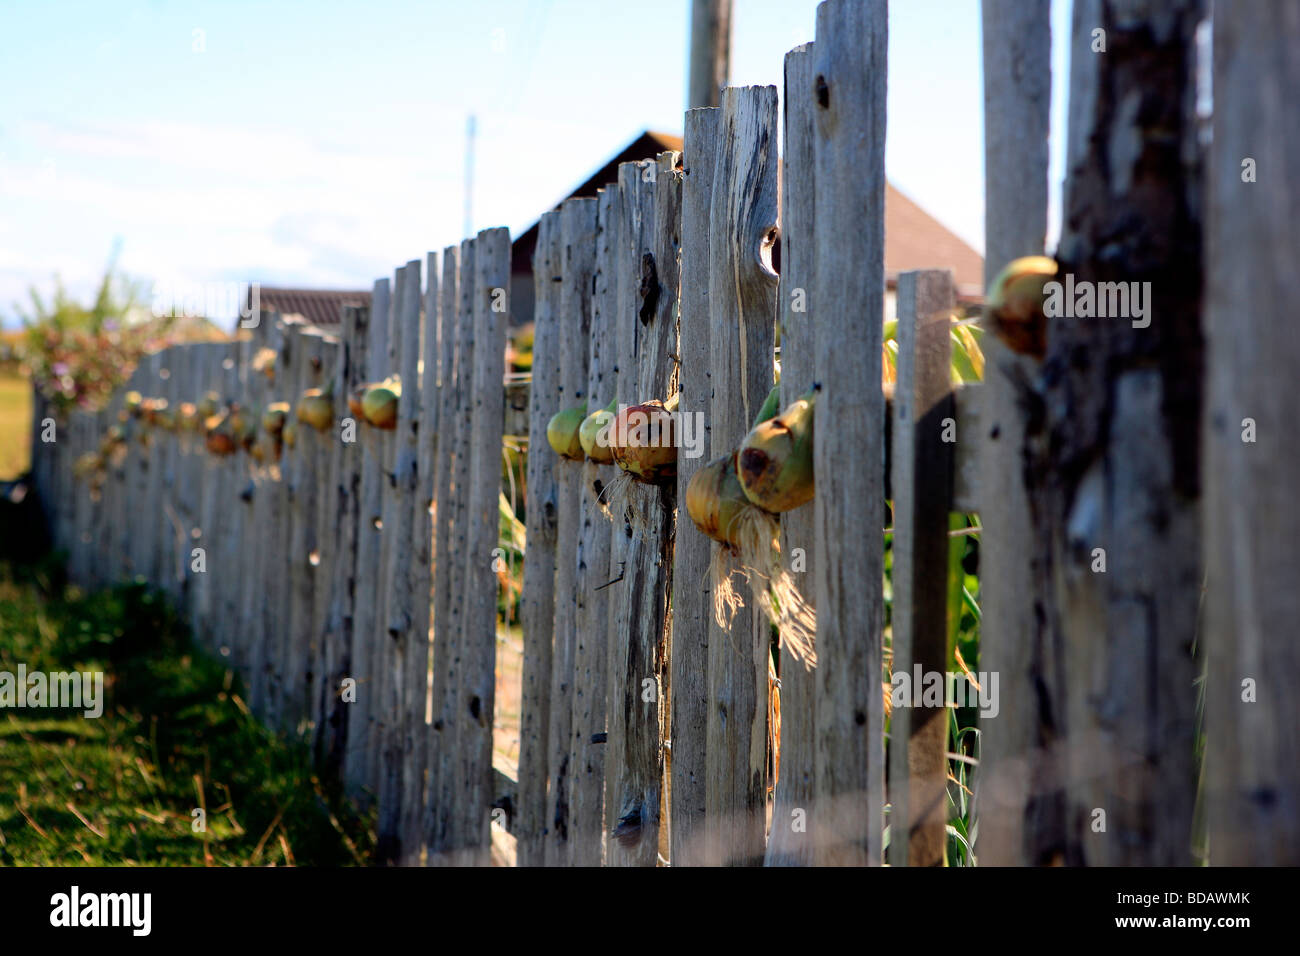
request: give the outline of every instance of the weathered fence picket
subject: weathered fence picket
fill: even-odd
[[[886,49],[886,5],[884,0],[824,3],[818,8],[814,54],[816,113],[813,140],[815,188],[812,280],[808,292],[809,308],[821,317],[816,336],[815,381],[820,384],[816,418],[834,424],[835,442],[819,441],[813,446],[816,493],[813,576],[817,612],[816,779],[817,813],[811,823],[819,864],[880,864],[884,805],[884,769],[881,624],[882,599],[883,455],[884,400],[880,387],[883,298],[883,225]]]
[[[784,161],[782,169],[780,311],[781,371],[781,406],[786,406],[812,388],[815,372],[816,312],[808,312],[806,298],[813,276],[814,204],[813,126],[816,103],[812,43],[788,52],[785,61]],[[813,841],[807,824],[814,811],[814,716],[816,687],[815,672],[791,652],[787,633],[782,635],[779,663],[779,758],[766,860],[768,865],[809,865],[814,862]],[[815,606],[811,569],[814,536],[813,505],[806,504],[781,515],[782,568],[792,575],[810,608]]]
[[[944,433],[955,426],[951,380],[951,323],[957,297],[950,272],[904,272],[898,283],[898,362],[892,405],[891,488],[893,499],[892,668],[895,673],[946,673],[948,666],[948,529],[953,467],[952,445]],[[907,745],[890,748],[890,864],[897,866],[942,866],[946,845],[949,707],[908,705],[891,711],[890,737]]]
[[[554,611],[547,757],[549,788],[545,817],[548,828],[545,863],[552,866],[572,864],[574,852],[570,798],[573,768],[571,760],[576,654],[580,639],[594,640],[596,635],[580,636],[576,628],[577,619],[576,562],[580,525],[582,463],[565,460],[556,464],[557,554],[554,576]],[[591,285],[594,265],[597,202],[593,199],[570,199],[559,210],[558,249],[559,331],[559,409],[587,403],[588,411],[592,411],[587,392],[587,364],[589,345]]]
[[[777,88],[752,87],[722,91],[711,203],[709,257],[710,376],[713,388],[709,454],[712,459],[735,449],[744,438],[773,385],[773,354],[777,305],[777,277],[769,261],[777,233],[779,195]],[[768,776],[767,726],[771,627],[754,594],[745,594],[744,603],[724,629],[715,618],[710,622],[708,664],[708,710],[706,722],[706,857],[709,864],[755,865],[762,862],[765,845],[765,817]],[[737,581],[744,574],[735,567]]]
[[[561,362],[546,359],[534,363],[529,410],[529,451],[526,480],[526,537],[527,549],[520,605],[523,645],[519,770],[521,774],[517,860],[523,866],[543,865],[549,825],[547,814],[550,748],[551,682],[554,639],[558,474],[563,465],[553,454],[535,452],[548,448],[546,433],[549,418],[561,409]],[[560,356],[560,282],[561,240],[559,211],[549,211],[540,218],[534,258],[534,353],[538,356]]]
[[[1039,601],[1037,580],[1022,551],[1032,531],[1029,500],[1023,473],[1023,418],[1017,406],[1029,363],[991,336],[985,336],[984,425],[979,435],[979,484],[998,491],[981,504],[981,525],[998,531],[981,536],[981,665],[1003,676],[1005,692],[996,724],[982,729],[978,800],[984,812],[975,851],[990,865],[1010,865],[1041,862],[1045,855],[1038,828],[1048,815],[1025,806],[1031,779],[1044,780],[1046,758],[1037,744],[1038,696],[1032,678],[1039,636],[1033,608]],[[1048,0],[983,0],[982,21],[985,143],[985,168],[997,172],[985,178],[985,285],[1013,258],[1043,254],[1047,221],[1048,191],[1048,136],[1051,83],[1050,50],[1050,5]],[[1045,807],[1049,786],[1033,797],[1036,806]]]
[[[714,545],[702,535],[681,534],[674,546],[672,651],[670,665],[671,716],[668,754],[670,802],[670,858],[674,866],[705,863],[704,839],[709,640],[712,613],[709,563]],[[711,376],[711,316],[709,310],[710,270],[709,242],[714,173],[720,110],[713,107],[688,110],[685,120],[682,191],[680,324],[678,352],[680,359],[679,406],[686,414],[699,413],[704,421],[696,438],[707,451],[714,387]],[[707,457],[679,457],[677,468],[677,499],[680,507],[692,475],[707,462]]]

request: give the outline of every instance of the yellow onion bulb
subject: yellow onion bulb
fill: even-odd
[[[666,409],[661,401],[653,400],[642,404],[629,406],[617,413],[609,430],[611,454],[618,467],[636,479],[648,483],[658,483],[675,477],[677,454],[674,415]]]

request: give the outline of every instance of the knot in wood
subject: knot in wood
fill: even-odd
[[[647,251],[642,258],[642,274],[638,294],[642,301],[638,314],[643,324],[647,324],[653,319],[659,296],[659,284],[654,256]]]

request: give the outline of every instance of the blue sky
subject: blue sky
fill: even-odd
[[[118,240],[121,268],[148,286],[243,280],[321,287],[365,287],[397,265],[460,239],[463,229],[464,136],[467,114],[478,115],[473,227],[507,225],[517,234],[643,128],[681,132],[690,0],[433,0],[429,2],[188,2],[184,0],[0,0],[0,319],[10,325],[31,284],[47,292],[57,271],[71,290],[87,296]],[[891,0],[887,164],[889,180],[977,247],[982,248],[983,184],[979,0]],[[735,0],[732,84],[781,84],[783,53],[814,36],[816,0]],[[1067,1],[1054,0],[1054,181],[1060,177]]]

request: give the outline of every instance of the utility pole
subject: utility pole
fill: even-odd
[[[464,218],[462,235],[467,238],[473,236],[473,189],[474,167],[474,153],[476,133],[476,117],[473,113],[467,117],[466,137],[464,202]]]
[[[731,32],[731,0],[692,0],[687,108],[719,106],[719,89],[728,84]]]

